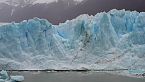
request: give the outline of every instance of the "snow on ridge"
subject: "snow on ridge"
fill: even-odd
[[[38,4],[45,3],[49,4],[47,3],[58,2],[58,0],[37,0],[32,3],[34,4]],[[78,3],[80,3],[84,0],[73,0],[76,1]],[[66,1],[68,0],[61,0],[65,2]]]
[[[0,26],[6,25],[11,23],[8,23],[0,22]]]
[[[13,1],[9,0],[0,0],[0,3],[3,3],[14,6],[22,5],[23,6],[31,4],[33,5],[36,4],[48,3],[46,4],[54,2],[58,2],[58,0],[32,0],[28,1],[22,0],[11,0]],[[75,2],[80,3],[84,0],[74,0]],[[64,1],[68,1],[66,0],[61,0]]]
[[[33,4],[35,4],[40,3],[38,4],[44,3],[48,3],[57,2],[59,0],[36,0],[36,2],[35,0]]]

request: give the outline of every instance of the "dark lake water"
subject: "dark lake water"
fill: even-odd
[[[34,72],[21,72],[17,73],[14,73],[14,75],[17,74],[24,75],[25,79],[23,82],[145,82],[145,78],[135,78],[124,76],[110,74],[101,72],[93,72],[89,73],[85,72],[48,72],[50,73],[44,72],[38,72],[40,73]]]

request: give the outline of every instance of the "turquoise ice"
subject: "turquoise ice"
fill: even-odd
[[[85,14],[77,17],[76,19],[66,21],[65,23],[61,23],[58,25],[52,25],[48,20],[36,18],[28,20],[25,20],[19,23],[13,23],[5,25],[0,26],[0,64],[8,64],[10,69],[80,69],[84,68],[91,69],[112,69],[116,68],[120,69],[145,69],[145,12],[130,11],[120,10],[113,9],[112,11],[99,13],[94,16],[90,16]]]

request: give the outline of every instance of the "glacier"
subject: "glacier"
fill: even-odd
[[[108,12],[103,12],[99,13],[94,16],[90,16],[86,14],[78,16],[78,17],[72,20],[69,20],[64,23],[60,23],[59,25],[52,25],[49,21],[45,19],[35,18],[29,20],[25,20],[19,23],[12,22],[12,23],[0,26],[0,70],[4,66],[6,66],[5,69],[84,69],[84,68],[93,70],[94,69],[145,69],[145,12],[130,11],[114,9]]]

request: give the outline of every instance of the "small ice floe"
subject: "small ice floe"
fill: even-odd
[[[145,70],[142,69],[138,70],[140,69],[136,70],[128,70],[129,74],[141,77],[145,77]]]
[[[24,76],[10,76],[11,80],[14,81],[20,82],[24,80]]]
[[[0,82],[20,82],[24,80],[24,76],[9,76],[7,72],[3,70],[0,72]]]

